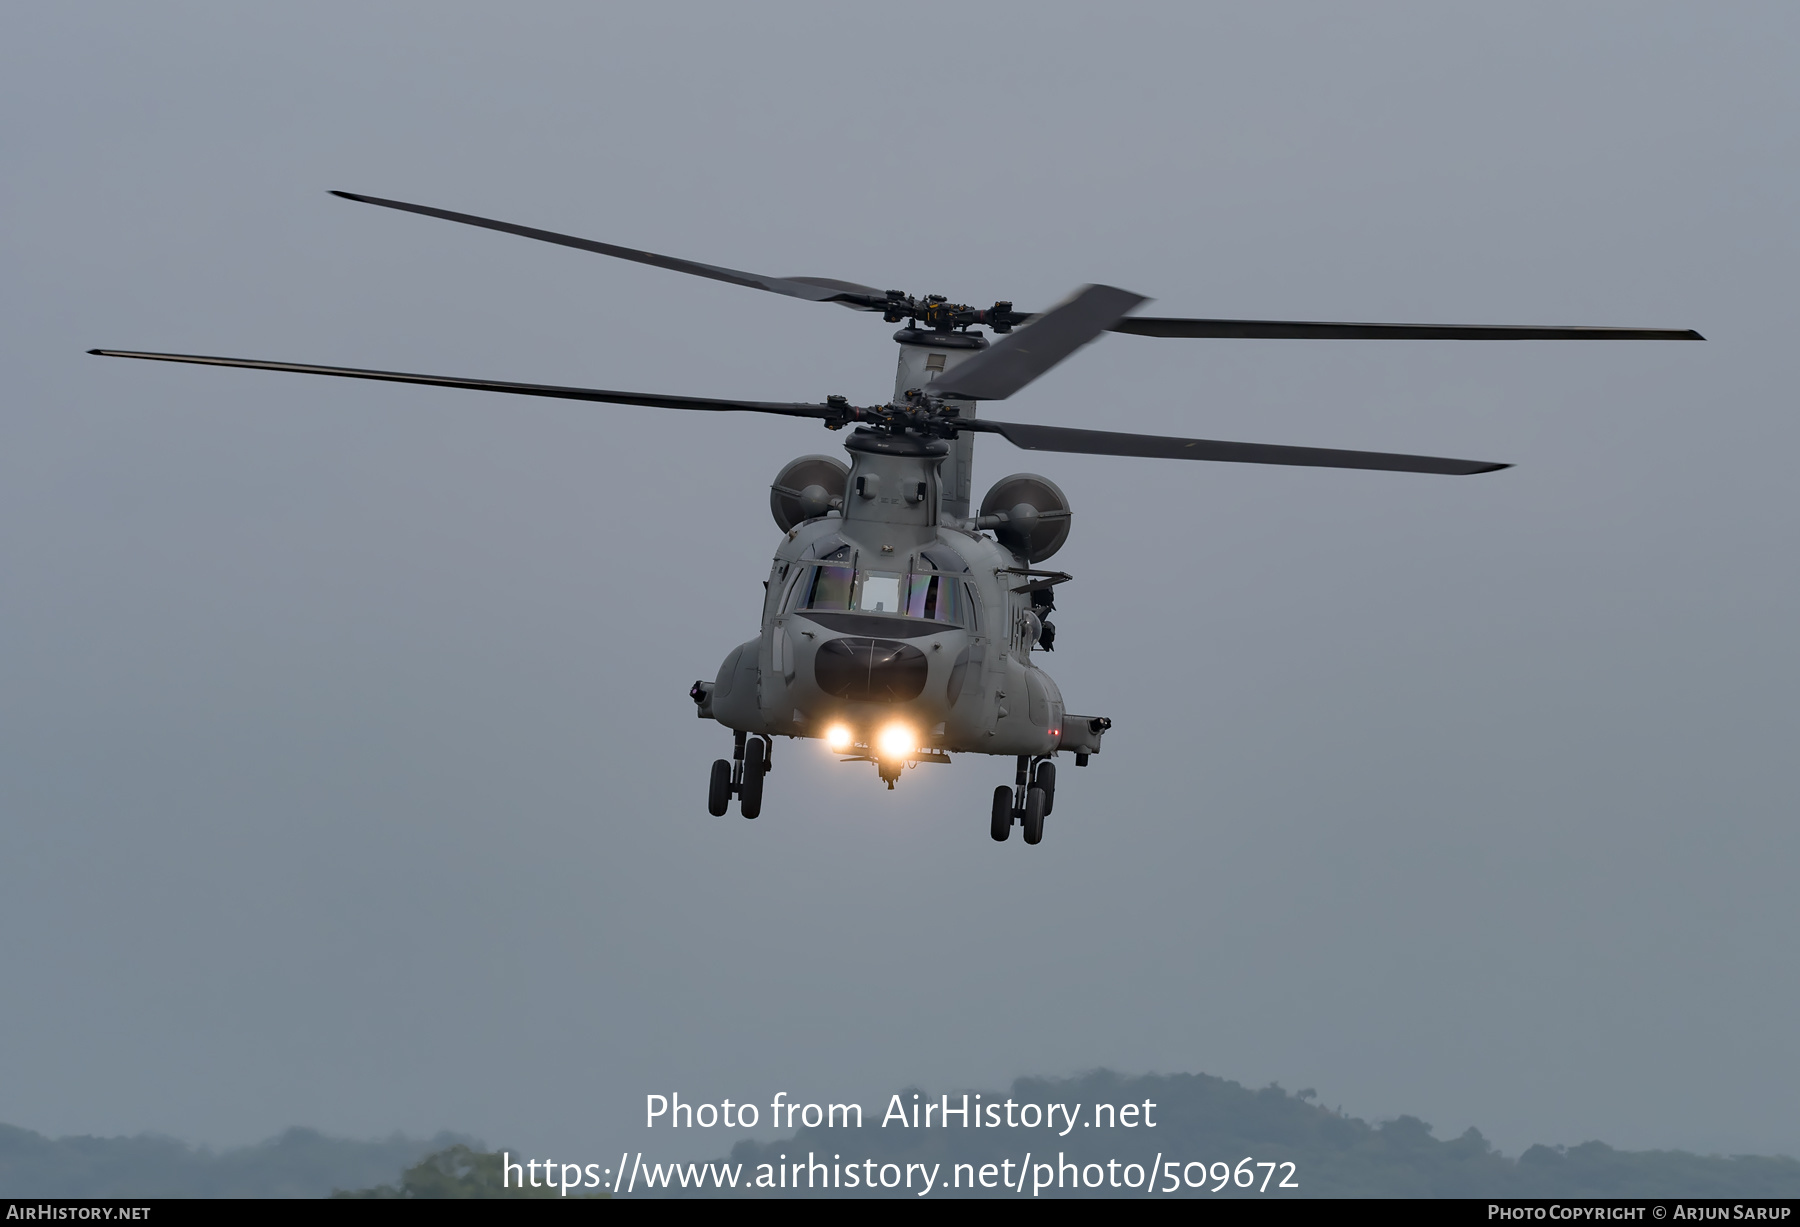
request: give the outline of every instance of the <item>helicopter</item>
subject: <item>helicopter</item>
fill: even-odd
[[[1116,287],[1089,284],[1043,313],[1021,312],[1002,299],[985,308],[828,278],[766,276],[418,204],[335,191],[343,199],[525,237],[772,293],[880,315],[900,347],[893,397],[885,403],[860,407],[835,394],[818,403],[728,400],[198,355],[93,349],[101,356],[288,372],[700,412],[748,412],[813,420],[845,437],[849,461],[808,454],[785,464],[770,486],[770,512],[782,535],[765,586],[760,633],[729,652],[712,680],[698,679],[688,691],[698,715],[732,731],[732,758],[715,760],[708,776],[708,811],[723,817],[735,797],[744,819],[759,817],[775,737],[821,740],[845,762],[870,763],[890,791],[905,769],[970,753],[1013,759],[1013,781],[995,786],[989,817],[991,839],[1004,842],[1018,825],[1027,844],[1040,844],[1056,796],[1056,759],[1067,753],[1082,768],[1099,752],[1111,719],[1072,713],[1035,655],[1055,650],[1055,591],[1073,576],[1043,567],[1069,538],[1071,503],[1052,479],[1028,471],[1003,477],[973,504],[973,448],[977,435],[992,434],[1025,451],[1376,470],[1466,476],[1502,470],[1508,464],[1427,456],[1194,439],[1042,425],[980,416],[982,402],[1006,400],[1104,332],[1173,338],[1540,340],[1703,340],[1698,331],[1670,329],[1389,324],[1151,317],[1132,314],[1147,298]]]

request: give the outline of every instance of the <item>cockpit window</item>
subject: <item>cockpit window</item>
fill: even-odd
[[[933,570],[939,571],[965,573],[968,569],[966,561],[955,551],[943,546],[928,548],[920,551],[920,559]]]
[[[961,582],[950,577],[933,574],[914,574],[908,578],[907,602],[905,611],[909,616],[959,624],[963,622],[961,603]]]
[[[790,610],[845,610],[905,616],[967,626],[973,616],[966,583],[955,577],[924,572],[908,574],[860,569],[842,566],[822,565],[808,567],[799,575],[792,590]]]
[[[900,591],[902,578],[901,574],[859,570],[855,608],[865,612],[901,613]]]
[[[851,567],[821,566],[809,569],[796,585],[793,609],[811,609],[844,610],[849,608],[855,573]]]

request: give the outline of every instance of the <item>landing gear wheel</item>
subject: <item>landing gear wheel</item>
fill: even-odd
[[[1032,845],[1038,844],[1043,839],[1043,827],[1046,808],[1046,796],[1042,789],[1035,786],[1027,790],[1025,807],[1022,821],[1025,843]]]
[[[747,819],[754,819],[760,815],[764,777],[766,770],[765,743],[757,737],[749,740],[745,748],[743,775],[739,790],[741,815]]]
[[[997,842],[1004,842],[1009,838],[1012,821],[1012,789],[1006,785],[996,786],[993,799],[990,832],[992,839]]]
[[[1034,785],[1045,793],[1044,814],[1047,818],[1053,811],[1055,790],[1056,769],[1053,763],[1046,761],[1038,765],[1034,780]]]
[[[728,810],[732,793],[731,778],[732,769],[730,761],[721,758],[712,765],[709,784],[708,811],[713,816],[723,816]]]

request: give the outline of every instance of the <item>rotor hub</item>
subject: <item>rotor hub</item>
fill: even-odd
[[[996,301],[990,308],[975,308],[965,304],[951,303],[943,295],[928,295],[921,299],[896,290],[889,290],[883,305],[883,319],[891,323],[908,322],[910,328],[942,333],[964,330],[977,325],[989,327],[997,334],[1004,334],[1031,318],[1030,314],[1014,311],[1011,301]]]

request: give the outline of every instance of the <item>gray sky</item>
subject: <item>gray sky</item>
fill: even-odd
[[[0,371],[0,1120],[54,1133],[144,1131],[236,1144],[300,1122],[351,1135],[451,1130],[597,1158],[637,1142],[642,1096],[872,1098],[910,1080],[937,1089],[1104,1066],[1309,1086],[1353,1113],[1479,1126],[1509,1151],[1533,1141],[1800,1152],[1796,871],[1794,514],[1798,12],[1786,5],[559,6],[10,5],[0,17]],[[774,530],[765,487],[784,459],[836,445],[813,426],[101,360],[86,347],[152,348],[770,400],[888,394],[895,352],[879,320],[329,198],[330,187],[394,196],[780,275],[830,276],[1031,309],[1091,280],[1134,288],[1168,315],[1698,327],[1706,345],[1169,341],[1109,336],[1008,404],[1008,415],[1051,423],[1516,461],[1516,470],[1467,479],[1030,455],[984,440],[976,488],[1018,469],[1050,474],[1075,503],[1053,672],[1073,709],[1114,717],[1104,755],[1064,779],[1042,846],[988,841],[986,801],[1006,762],[919,768],[887,794],[869,770],[784,741],[758,822],[704,814],[705,768],[729,743],[684,693],[753,631]]]

